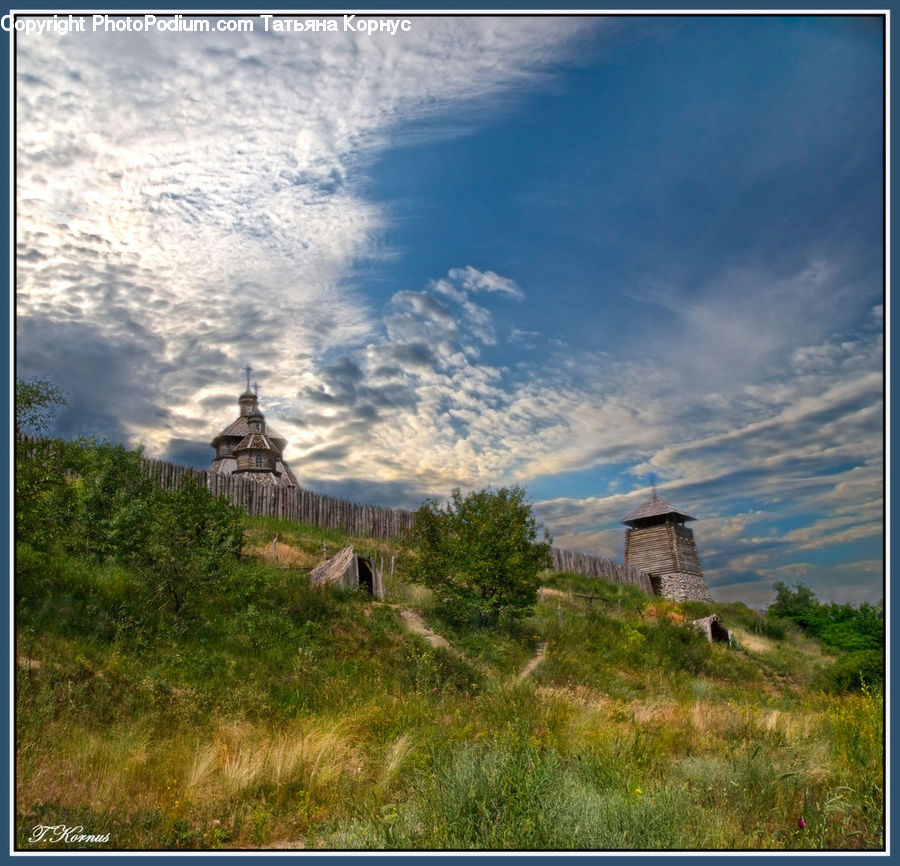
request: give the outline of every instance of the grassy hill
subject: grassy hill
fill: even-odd
[[[410,553],[399,546],[271,520],[254,519],[245,535],[243,556],[222,580],[188,599],[177,615],[127,566],[19,545],[16,562],[16,629],[17,845],[24,849],[80,846],[28,842],[34,825],[84,826],[84,833],[109,834],[108,848],[367,848],[694,849],[871,848],[883,845],[883,703],[880,693],[832,694],[825,689],[833,659],[818,642],[739,604],[670,603],[594,579],[548,573],[533,616],[511,630],[470,628],[442,620],[427,590],[404,580]],[[361,592],[309,588],[305,571],[349,541],[385,561],[387,599],[382,604]],[[736,646],[710,645],[683,623],[715,611],[736,636]],[[449,645],[437,647],[408,627],[400,610],[415,610]],[[590,605],[577,594],[600,596]]]

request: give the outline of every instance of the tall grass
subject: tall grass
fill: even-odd
[[[546,597],[522,627],[476,631],[441,620],[426,592],[403,583],[402,551],[396,549],[392,599],[415,608],[452,643],[450,649],[434,648],[405,628],[396,610],[354,591],[309,588],[303,570],[267,556],[276,530],[280,553],[313,557],[323,541],[337,549],[346,539],[336,534],[260,520],[247,541],[260,554],[239,563],[210,597],[198,597],[177,615],[154,604],[124,567],[21,549],[17,564],[17,676],[16,680],[17,844],[26,850],[33,825],[63,823],[110,835],[109,847],[141,849],[293,848],[528,849],[875,849],[883,844],[883,700],[877,691],[834,697],[815,685],[832,660],[817,643],[768,628],[742,607],[711,607],[745,640],[736,647],[711,646],[681,623],[704,609],[649,600],[634,588],[545,574]],[[524,681],[516,673],[542,641],[548,656]],[[602,598],[591,605],[569,595],[569,589]]]

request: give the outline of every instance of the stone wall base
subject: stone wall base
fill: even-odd
[[[678,601],[694,600],[703,601],[713,601],[703,574],[680,573],[658,574],[651,574],[651,581],[655,593],[669,600]]]

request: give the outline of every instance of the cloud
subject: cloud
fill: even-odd
[[[168,443],[166,451],[161,455],[162,459],[189,466],[204,466],[208,464],[214,452],[211,448],[208,441],[198,441],[179,438],[171,438]]]
[[[92,327],[113,345],[126,333],[141,343],[156,340],[156,369],[132,367],[123,376],[153,380],[158,401],[188,414],[250,360],[271,387],[270,401],[287,407],[313,374],[313,359],[366,339],[374,324],[368,300],[354,287],[356,263],[379,255],[389,215],[359,192],[369,166],[381,151],[408,136],[455,134],[513,106],[518,95],[549,82],[549,68],[576,52],[579,36],[597,25],[586,19],[420,18],[403,40],[331,34],[195,34],[188,40],[138,33],[48,35],[17,44],[17,314]],[[168,439],[158,426],[125,416],[115,434],[143,439],[160,452]],[[471,269],[463,276],[477,292],[516,293],[510,281]],[[87,404],[94,417],[112,419],[116,406],[99,393]],[[460,121],[455,127],[419,122],[445,114],[451,105]],[[469,318],[485,320],[484,312],[472,304]],[[431,311],[440,318],[439,301],[430,296]],[[124,352],[117,363],[129,365],[132,354]]]
[[[648,474],[657,474],[665,494],[698,516],[697,541],[717,598],[755,592],[785,568],[816,575],[824,552],[853,549],[867,564],[878,563],[883,516],[883,309],[867,288],[881,263],[861,265],[847,249],[792,238],[790,253],[770,258],[771,244],[690,263],[645,251],[625,290],[606,288],[591,316],[589,340],[577,335],[587,313],[565,307],[566,263],[552,258],[546,274],[507,274],[487,242],[472,259],[389,289],[389,297],[367,289],[372,264],[399,253],[390,247],[393,214],[369,194],[375,162],[389,148],[460,134],[503,117],[526,95],[552,84],[554,71],[581,51],[581,37],[606,26],[599,18],[420,17],[404,41],[341,35],[212,34],[176,39],[134,34],[73,34],[17,41],[17,373],[50,375],[71,394],[56,428],[66,435],[95,432],[147,445],[148,453],[205,464],[213,453],[204,442],[234,417],[243,364],[253,363],[267,417],[290,441],[288,456],[304,485],[357,498],[413,507],[425,496],[487,485],[549,480],[537,512],[563,546],[621,558],[622,515],[648,495]],[[569,313],[571,332],[544,334],[543,322],[557,306]],[[875,565],[862,571],[859,595],[878,587]],[[851,575],[834,564],[820,573],[823,587]],[[566,494],[565,479],[576,474],[589,495]],[[742,180],[748,190],[769,167],[756,163]]]
[[[448,275],[451,279],[459,281],[464,289],[470,292],[476,293],[480,292],[495,293],[520,301],[526,296],[513,280],[501,276],[491,271],[482,272],[471,266],[467,266],[463,268],[455,268],[450,270]]]
[[[425,342],[413,342],[381,346],[377,348],[369,347],[373,353],[377,353],[379,362],[386,364],[393,362],[398,366],[390,368],[378,368],[386,370],[381,375],[390,376],[398,375],[403,369],[415,371],[433,369],[436,360],[434,354]]]

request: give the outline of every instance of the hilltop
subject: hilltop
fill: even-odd
[[[66,824],[109,836],[108,848],[357,848],[702,849],[877,848],[883,845],[883,703],[879,692],[833,693],[828,676],[838,654],[793,627],[737,604],[673,603],[597,579],[547,572],[533,614],[520,624],[480,629],[446,618],[426,589],[407,580],[411,552],[400,545],[271,519],[253,518],[245,531],[241,556],[209,590],[191,596],[176,615],[128,565],[19,543],[16,566],[17,846],[62,847],[27,841],[34,825]],[[337,588],[309,588],[305,572],[349,542],[384,564],[385,601]],[[735,636],[735,646],[710,645],[684,622],[715,612]],[[438,641],[409,626],[417,617]]]

